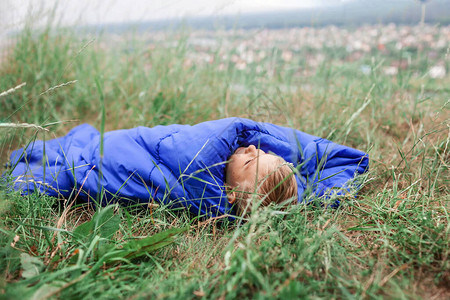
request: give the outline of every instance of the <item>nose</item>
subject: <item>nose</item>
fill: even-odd
[[[247,154],[256,154],[257,152],[257,150],[255,146],[253,145],[251,145],[246,148],[244,153]]]

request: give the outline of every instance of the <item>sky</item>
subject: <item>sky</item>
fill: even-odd
[[[32,18],[36,18],[35,22],[39,22],[51,9],[56,7],[56,16],[62,25],[112,23],[135,21],[143,21],[200,16],[210,16],[228,14],[237,14],[241,13],[312,7],[329,3],[344,2],[350,0],[0,0],[0,25],[8,27],[15,27]]]

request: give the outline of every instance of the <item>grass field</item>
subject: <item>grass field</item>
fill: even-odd
[[[0,66],[0,133],[0,156],[2,165],[7,162],[9,153],[32,140],[60,136],[78,124],[86,122],[107,130],[174,123],[193,124],[206,120],[237,116],[288,126],[369,152],[371,161],[370,171],[357,198],[345,197],[339,209],[324,209],[299,204],[281,215],[274,207],[256,211],[244,223],[192,218],[187,211],[155,207],[126,208],[113,206],[96,210],[89,206],[35,194],[26,197],[6,190],[7,182],[1,182],[0,199],[0,298],[66,298],[70,299],[213,298],[402,298],[448,299],[450,295],[449,234],[449,174],[450,26],[398,27],[390,25],[343,29],[336,28],[239,31],[203,31],[151,32],[147,35],[129,33],[121,36],[76,33],[69,29],[24,30],[18,37],[16,45],[8,50]],[[122,255],[133,237],[150,237],[145,240],[151,246],[126,257]],[[24,123],[38,125],[48,130],[18,127]]]

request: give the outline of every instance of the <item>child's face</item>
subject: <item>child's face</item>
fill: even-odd
[[[232,189],[237,188],[242,190],[249,191],[254,187],[257,180],[261,180],[268,170],[275,165],[279,164],[277,156],[268,154],[252,145],[238,148],[230,158],[230,162],[227,164],[226,177],[226,182]]]

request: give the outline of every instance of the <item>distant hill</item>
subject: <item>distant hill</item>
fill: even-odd
[[[384,24],[391,23],[412,25],[419,23],[421,12],[421,6],[418,0],[354,0],[356,1],[340,2],[325,7],[256,13],[251,13],[236,15],[228,15],[216,17],[198,17],[194,18],[130,23],[96,25],[88,28],[110,32],[119,32],[128,30],[132,28],[137,31],[150,29],[158,30],[186,26],[199,29],[236,28],[248,29],[253,28],[285,28],[310,26],[317,27],[331,25],[352,27],[367,24]],[[450,0],[430,0],[426,8],[426,23],[446,25],[450,24]]]

